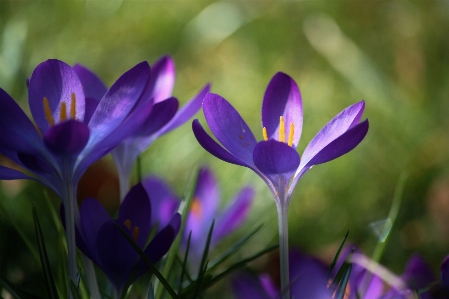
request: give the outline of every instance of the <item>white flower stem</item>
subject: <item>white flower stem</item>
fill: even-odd
[[[281,292],[281,299],[290,299],[289,271],[289,266],[288,243],[288,203],[282,202],[277,202],[278,221],[279,231],[279,242],[280,264]]]
[[[82,253],[82,257],[85,270],[88,284],[90,293],[90,298],[93,299],[101,299],[101,297],[98,286],[97,280],[95,274],[95,270],[92,262],[88,257],[83,254]]]

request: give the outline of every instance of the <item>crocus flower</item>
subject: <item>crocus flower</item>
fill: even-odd
[[[278,212],[280,240],[281,274],[282,289],[286,287],[288,280],[288,239],[287,218],[289,201],[295,186],[300,178],[315,165],[325,163],[341,156],[355,148],[364,138],[368,130],[368,120],[360,122],[365,106],[364,100],[345,109],[332,119],[312,140],[306,148],[301,159],[296,150],[301,135],[303,118],[302,103],[300,92],[294,80],[284,73],[277,73],[270,82],[265,93],[262,105],[262,124],[263,140],[258,142],[245,122],[231,104],[219,95],[210,93],[204,98],[203,109],[206,120],[213,135],[217,138],[221,145],[209,136],[198,121],[194,120],[192,125],[193,131],[199,143],[208,151],[221,160],[250,168],[260,176],[266,183],[271,191],[276,203]],[[289,297],[287,292],[283,297]]]
[[[151,212],[152,208],[149,196],[144,187],[139,183],[130,190],[120,206],[117,219],[113,221],[101,204],[95,198],[88,198],[83,201],[80,210],[80,230],[77,240],[77,244],[81,251],[100,267],[113,285],[116,299],[121,295],[127,282],[132,283],[149,268],[115,225],[120,225],[142,250],[153,263],[157,262],[166,254],[179,231],[181,218],[178,213],[173,214],[168,224],[162,228],[147,245],[147,241],[152,229],[151,220]]]
[[[178,111],[179,104],[177,99],[171,96],[175,80],[175,69],[173,59],[168,56],[164,56],[157,61],[152,67],[150,77],[141,101],[154,103],[151,113],[147,118],[144,123],[137,129],[133,135],[125,139],[112,151],[112,155],[116,164],[118,170],[120,182],[121,196],[122,201],[124,195],[129,190],[130,179],[132,168],[138,156],[153,143],[156,139],[180,126],[190,119],[201,107],[202,100],[210,88],[209,83],[193,98]],[[84,88],[89,91],[93,101],[100,99],[106,90],[105,86],[99,78],[93,73],[81,65],[75,65],[74,68],[80,78]]]
[[[289,287],[292,298],[301,299],[332,299],[332,294],[331,290],[327,288],[328,283],[327,278],[327,269],[321,262],[313,258],[292,250],[290,253],[290,271],[291,283]],[[281,298],[282,290],[277,287],[269,275],[262,275],[257,278],[247,273],[242,273],[232,279],[232,287],[234,295],[238,299],[270,299]]]
[[[191,231],[191,240],[188,259],[191,266],[198,266],[205,249],[207,236],[213,221],[215,220],[214,228],[209,249],[213,248],[224,238],[229,235],[237,229],[243,224],[247,217],[253,201],[254,193],[254,189],[248,186],[241,189],[237,194],[223,210],[219,211],[220,202],[219,185],[212,171],[208,168],[202,167],[199,171],[197,183],[195,189],[191,208],[188,214],[182,242],[182,248],[186,249],[189,234]],[[178,209],[180,201],[167,185],[160,178],[154,177],[148,177],[143,180],[142,183],[151,198],[152,206],[154,205],[152,222],[155,226],[157,222],[160,228],[164,226],[172,216],[174,212]],[[192,269],[196,271],[199,269]]]
[[[122,75],[104,95],[94,109],[85,95],[80,79],[70,66],[60,60],[47,60],[36,67],[29,81],[28,93],[30,110],[35,122],[33,123],[14,100],[0,88],[0,124],[3,129],[0,135],[0,152],[31,173],[31,176],[19,171],[0,166],[0,179],[33,179],[50,188],[61,197],[66,209],[67,240],[69,255],[69,275],[72,280],[76,281],[76,259],[74,227],[78,213],[76,205],[76,187],[79,179],[88,166],[105,155],[123,139],[134,131],[145,119],[149,111],[142,109],[136,111],[134,109],[141,96],[148,81],[150,72],[149,65],[145,62],[140,63]]]

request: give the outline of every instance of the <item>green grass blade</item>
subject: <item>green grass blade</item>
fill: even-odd
[[[407,173],[403,172],[400,176],[398,182],[396,186],[394,195],[392,205],[389,212],[388,218],[391,222],[391,226],[390,231],[391,231],[393,227],[398,214],[404,191],[406,182],[408,177]],[[375,262],[379,262],[385,248],[389,236],[389,232],[388,235],[384,238],[383,242],[378,242],[374,251],[372,258]]]
[[[133,240],[118,224],[114,222],[114,223],[119,230],[126,239],[133,247],[140,256],[147,264],[148,265],[151,272],[155,275],[171,296],[173,299],[177,299],[179,298],[175,291],[173,289],[168,282],[155,266],[148,258],[145,254]]]
[[[0,283],[4,288],[8,290],[8,291],[14,298],[19,299],[42,299],[42,298],[24,291],[18,289],[7,281],[1,277],[0,278]]]
[[[237,242],[232,247],[222,254],[215,259],[211,264],[212,264],[208,270],[208,272],[211,272],[215,270],[215,269],[229,258],[241,247],[254,235],[262,228],[263,224],[257,227]]]
[[[344,269],[343,273],[342,278],[339,283],[337,289],[336,296],[333,298],[338,299],[343,299],[345,294],[347,285],[349,280],[352,268],[352,264],[350,264],[346,263]]]
[[[181,271],[179,285],[178,289],[178,293],[180,293],[182,286],[183,281],[186,270],[188,255],[190,247],[191,237],[192,233],[190,230],[187,242],[186,251],[185,253]]]
[[[72,280],[69,280],[69,284],[71,292],[74,297],[74,299],[82,299],[80,294],[79,293],[77,288]]]
[[[195,168],[192,172],[189,182],[187,185],[186,190],[184,195],[184,199],[180,206],[181,212],[181,226],[180,230],[167,255],[166,261],[162,272],[164,277],[169,277],[169,275],[172,271],[172,267],[175,259],[178,253],[180,247],[187,218],[193,198],[198,179],[198,170]],[[156,299],[162,299],[162,289],[157,287],[155,284],[156,294]]]
[[[57,299],[59,298],[54,281],[55,281],[51,270],[51,266],[49,262],[44,239],[43,235],[36,210],[33,205],[33,217],[35,226],[35,230],[39,251],[40,258],[42,267],[43,268],[45,284],[48,295],[50,299]]]
[[[345,243],[347,239],[349,232],[349,230],[348,230],[341,243],[333,259],[329,268],[328,275],[328,277],[329,279],[333,271],[338,260],[338,258]]]

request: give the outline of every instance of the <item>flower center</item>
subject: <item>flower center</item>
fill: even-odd
[[[287,143],[286,142],[285,122],[283,116],[280,116],[279,135],[279,142]],[[294,130],[294,125],[292,121],[290,124],[290,127],[288,140],[288,144],[291,148],[293,144]],[[266,127],[263,127],[263,137],[266,142],[268,139],[268,137]]]
[[[55,125],[55,121],[50,107],[48,99],[45,96],[43,99],[43,105],[45,116],[46,119],[50,126],[54,126]],[[70,114],[69,118],[71,119],[75,119],[76,117],[76,97],[74,93],[71,94],[70,110]],[[67,120],[68,117],[67,112],[67,105],[65,102],[61,102],[60,105],[60,112],[59,121],[61,122]]]
[[[131,230],[132,226],[132,224],[131,220],[128,219],[124,221],[124,225],[125,225],[131,233],[132,230],[132,236],[134,241],[137,241],[138,236],[139,232],[139,228],[140,227],[136,226]]]
[[[202,205],[199,199],[200,198],[195,197],[192,202],[191,205],[191,211],[193,215],[197,218],[200,218],[202,215],[203,210]]]

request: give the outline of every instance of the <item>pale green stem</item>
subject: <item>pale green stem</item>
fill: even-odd
[[[125,197],[129,190],[130,186],[130,174],[128,173],[124,173],[119,171],[119,179],[120,197],[120,203],[122,203]]]
[[[279,243],[280,265],[281,291],[281,299],[290,299],[289,271],[288,238],[288,203],[282,202],[276,202],[278,215],[279,237]]]
[[[63,200],[65,207],[66,237],[67,246],[68,250],[68,276],[71,281],[77,286],[77,263],[75,231],[75,227],[77,219],[78,213],[76,202],[76,190],[72,180],[67,178],[64,182],[64,189]],[[69,289],[69,298],[72,299],[73,295]]]
[[[93,264],[91,260],[83,254],[82,253],[82,257],[85,270],[88,284],[90,293],[90,298],[93,299],[101,299],[101,296],[98,287],[98,285]]]

